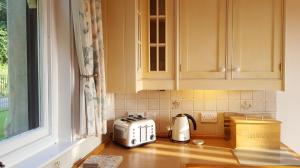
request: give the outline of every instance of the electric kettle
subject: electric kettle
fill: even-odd
[[[187,114],[179,114],[175,117],[173,117],[173,120],[172,125],[169,131],[169,139],[170,137],[173,142],[181,142],[185,143],[189,142],[190,138],[190,127],[189,120],[191,120],[193,124],[194,130],[196,130],[196,122],[194,118],[191,115]]]

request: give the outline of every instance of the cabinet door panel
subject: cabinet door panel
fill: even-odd
[[[180,0],[180,51],[181,71],[180,75],[182,79],[197,79],[216,78],[225,79],[226,63],[226,0]]]
[[[232,75],[233,79],[281,79],[281,72],[280,67],[282,60],[282,24],[282,0],[232,0],[232,6],[233,14],[232,21],[233,28],[232,31],[232,52]]]
[[[174,70],[175,64],[174,57],[175,59],[174,46],[175,33],[174,12],[174,0],[140,0],[142,6],[141,10],[142,16],[142,63],[143,68],[142,79],[153,80],[174,80]]]

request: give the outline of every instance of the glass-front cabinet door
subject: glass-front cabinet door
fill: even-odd
[[[141,20],[139,21],[141,25],[141,37],[142,45],[141,50],[143,70],[143,79],[159,79],[174,80],[174,68],[175,64],[174,60],[175,56],[174,47],[175,32],[174,19],[174,8],[175,2],[172,0],[139,0],[141,15]]]

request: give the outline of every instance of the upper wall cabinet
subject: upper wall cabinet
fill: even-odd
[[[180,0],[179,4],[180,20],[180,59],[181,63],[180,68],[180,79],[225,79],[226,73],[226,11],[227,9],[226,0]]]
[[[141,89],[150,89],[154,90],[163,89],[175,89],[174,80],[175,66],[176,66],[174,61],[175,57],[174,47],[175,43],[175,33],[174,0],[137,0],[138,8],[141,19],[137,21],[140,28],[141,26],[141,32],[138,33],[141,38],[141,66],[142,64],[141,73],[139,85]]]
[[[232,79],[281,79],[281,71],[283,56],[283,0],[232,0],[230,6],[232,13],[232,20],[228,20],[232,27],[230,28],[231,34],[229,41],[230,51],[229,55],[232,56]]]
[[[137,44],[136,35],[137,29],[135,19],[136,15],[136,11],[135,0],[102,0],[103,15],[104,37],[104,45],[106,65],[106,72],[107,90],[108,92],[129,93],[136,92],[136,83],[137,69],[136,60],[137,52],[136,54]]]
[[[283,22],[284,13],[283,6],[284,0],[179,0],[180,46],[180,61],[181,67],[179,81],[179,89],[258,89],[283,90],[284,83],[283,76],[283,62],[284,58],[283,49],[283,34],[284,20]]]
[[[143,90],[206,89],[213,90],[217,89],[228,90],[284,90],[284,8],[284,0],[103,0],[104,15],[105,47],[108,92],[135,92]]]

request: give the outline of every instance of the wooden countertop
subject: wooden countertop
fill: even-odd
[[[241,124],[239,123],[255,124],[271,124],[278,123],[280,124],[281,122],[277,120],[271,119],[263,119],[263,120],[259,118],[249,117],[248,116],[246,120],[246,117],[236,116],[232,116],[234,117],[229,117],[232,122],[234,123],[238,123]]]
[[[198,146],[191,143],[187,144],[183,144],[173,143],[166,139],[158,139],[155,143],[149,144],[134,148],[126,148],[113,143],[114,142],[109,142],[101,154],[116,155],[123,156],[123,160],[119,168],[295,168],[299,166],[250,166],[240,165],[240,164],[232,149],[230,147],[229,141],[220,138],[218,139],[204,139],[206,143],[202,146]],[[295,156],[300,157],[295,152]]]
[[[186,164],[216,165],[224,165],[235,166],[239,165],[239,164],[232,151],[229,147],[229,142],[225,141],[222,139],[204,139],[206,144],[202,146],[198,146],[191,143],[187,144],[183,144],[173,143],[166,139],[160,139],[155,143],[149,144],[139,147],[130,149],[117,145],[112,142],[108,144],[102,154],[119,155],[123,156],[123,161],[119,168],[160,168],[158,167],[167,168],[178,168],[185,167]]]

